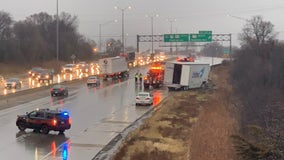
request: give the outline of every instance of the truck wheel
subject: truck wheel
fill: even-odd
[[[206,83],[202,83],[200,88],[203,89],[207,88],[206,87]]]
[[[18,121],[18,129],[21,131],[25,131],[26,128],[25,123],[20,121],[19,123]]]
[[[49,129],[47,125],[43,125],[41,128],[41,133],[46,134],[50,133],[49,132]]]

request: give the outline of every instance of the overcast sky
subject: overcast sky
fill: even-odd
[[[129,35],[126,38],[126,45],[136,45],[136,34],[151,34],[151,20],[144,15],[160,14],[158,18],[154,18],[154,34],[164,34],[170,32],[170,23],[165,19],[177,19],[173,24],[173,31],[179,33],[196,33],[200,30],[211,30],[215,33],[226,34],[233,33],[233,45],[238,45],[237,34],[240,33],[245,21],[240,19],[226,16],[230,14],[234,16],[248,19],[255,15],[262,15],[264,19],[272,22],[275,26],[275,31],[283,31],[277,38],[284,39],[284,1],[282,0],[59,0],[59,12],[66,12],[79,17],[79,32],[89,38],[98,41],[99,29],[99,25],[117,18],[118,22],[105,25],[102,28],[102,34],[104,38],[111,36],[118,39],[121,34],[121,10],[114,10],[114,6],[124,8],[130,5],[133,9],[125,11],[125,33]],[[22,20],[33,13],[46,12],[52,15],[56,14],[56,0],[0,0],[1,10],[10,13],[14,20]]]

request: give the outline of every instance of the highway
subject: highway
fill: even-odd
[[[45,89],[38,91],[37,96],[33,95],[24,95],[25,101],[16,97],[13,101],[8,103],[5,98],[0,100],[0,107],[7,108],[0,110],[0,135],[2,139],[0,146],[0,156],[7,159],[16,160],[21,159],[50,160],[59,159],[66,160],[91,159],[107,144],[117,135],[145,113],[150,110],[166,98],[168,93],[166,88],[153,91],[154,97],[154,102],[153,106],[135,106],[135,96],[137,92],[143,90],[143,86],[134,83],[134,77],[135,70],[131,70],[129,79],[103,82],[101,86],[88,88],[84,80],[70,85],[69,96],[64,98],[50,97],[49,90]],[[69,112],[72,119],[72,124],[71,129],[66,131],[64,135],[58,135],[58,132],[51,131],[47,136],[28,129],[24,132],[20,132],[15,124],[17,116],[36,109],[37,108],[47,108],[65,110]],[[202,58],[196,60],[200,62],[210,62],[211,58]],[[146,68],[140,68],[138,72],[147,73]],[[214,64],[221,63],[222,59],[215,59]]]
[[[17,159],[91,159],[98,152],[114,137],[125,128],[154,106],[147,107],[143,106],[136,107],[134,103],[136,93],[141,90],[141,86],[137,86],[134,81],[133,76],[126,81],[108,82],[102,83],[100,87],[88,88],[84,82],[76,87],[77,89],[72,90],[67,98],[51,98],[48,93],[47,96],[22,104],[6,109],[0,111],[0,127],[1,131],[0,136],[5,137],[0,145],[0,153],[1,157],[9,157],[10,160]],[[60,135],[56,132],[52,132],[48,135],[44,135],[39,133],[34,133],[32,129],[25,132],[20,132],[15,124],[16,116],[38,108],[56,108],[66,110],[70,113],[72,120],[72,125],[71,129],[66,131],[65,135]],[[167,95],[166,90],[158,90],[154,92],[154,105],[160,102]],[[42,91],[47,93],[49,91]]]

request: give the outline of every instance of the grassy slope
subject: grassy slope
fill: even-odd
[[[222,66],[213,70],[210,75],[213,82],[216,86],[214,90],[208,90],[204,92],[200,91],[171,92],[168,98],[159,105],[159,109],[154,112],[151,118],[147,119],[141,127],[129,134],[117,152],[113,157],[114,160],[132,159],[139,160],[145,159],[182,160],[186,159],[201,160],[210,159],[223,160],[236,159],[229,136],[236,131],[237,123],[231,114],[232,112],[231,108],[233,103],[232,89],[227,80],[228,78],[228,69]]]

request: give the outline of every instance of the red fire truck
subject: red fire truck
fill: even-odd
[[[147,71],[147,75],[144,78],[144,87],[145,89],[149,89],[150,85],[151,86],[154,88],[158,88],[162,86],[163,85],[164,77],[164,66],[160,63],[153,63],[150,67],[148,73]]]

